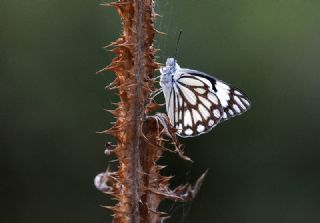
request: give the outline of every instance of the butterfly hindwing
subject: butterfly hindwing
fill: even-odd
[[[195,136],[210,131],[213,127],[219,123],[223,115],[223,111],[218,98],[211,90],[211,86],[210,82],[201,80],[197,77],[187,73],[180,73],[173,83],[173,92],[170,98],[173,102],[172,104],[175,109],[174,111],[170,109],[169,116],[171,116],[172,123],[177,130],[179,135],[183,137]]]

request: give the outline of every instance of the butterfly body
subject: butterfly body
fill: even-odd
[[[237,115],[241,114],[249,109],[250,105],[249,99],[239,90],[205,73],[194,70],[181,68],[174,58],[168,58],[166,62],[166,66],[160,68],[161,77],[160,81],[160,85],[163,91],[166,103],[166,110],[171,123],[177,130],[177,134],[182,137],[193,137],[208,132],[214,127],[221,122]]]

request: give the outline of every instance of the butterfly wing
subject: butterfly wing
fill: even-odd
[[[204,73],[198,71],[186,69],[179,69],[173,74],[172,81],[172,86],[165,96],[166,96],[167,112],[172,125],[177,129],[177,134],[183,137],[193,137],[208,132],[219,123],[232,117],[240,114],[246,111],[250,106],[249,99],[242,92],[219,80]]]
[[[167,113],[172,124],[177,130],[177,134],[183,137],[189,137],[194,136],[208,132],[215,126],[217,125],[222,118],[223,114],[223,110],[218,98],[211,90],[210,82],[201,80],[189,73],[182,73],[176,72],[173,76],[171,91],[167,95],[166,99],[167,105]]]
[[[248,110],[251,106],[251,104],[249,98],[243,92],[236,88],[224,82],[206,74],[198,71],[190,70],[186,69],[186,71],[200,79],[208,80],[211,84],[211,89],[218,98],[220,102],[223,109],[223,116],[221,120],[222,121],[228,120],[229,119],[235,116],[240,115]]]

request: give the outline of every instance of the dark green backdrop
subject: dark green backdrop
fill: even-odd
[[[157,28],[169,35],[157,37],[156,47],[161,49],[158,55],[160,63],[174,53],[176,39],[180,28],[184,31],[180,44],[179,61],[181,66],[205,71],[242,89],[250,96],[253,106],[248,113],[218,126],[208,134],[183,141],[186,146],[186,152],[195,162],[191,165],[169,154],[161,161],[171,167],[164,172],[177,175],[172,185],[195,180],[206,168],[210,170],[199,196],[192,204],[173,206],[169,204],[162,207],[176,216],[167,222],[257,223],[320,223],[320,139],[319,135],[320,83],[319,73],[320,69],[320,2],[315,0],[199,0],[180,1],[158,0],[156,10],[161,16],[157,21]],[[95,76],[96,71],[111,62],[113,55],[101,48],[118,37],[121,32],[120,21],[114,9],[98,6],[103,1],[65,0],[1,0],[0,5],[0,194],[0,223],[111,222],[110,212],[98,206],[111,203],[110,199],[96,191],[93,182],[93,177],[107,167],[107,159],[103,153],[103,143],[113,138],[94,133],[109,127],[113,117],[102,110],[112,108],[117,99],[113,93],[104,90],[104,86],[115,77],[111,72]],[[163,97],[158,97],[159,102],[163,102]]]

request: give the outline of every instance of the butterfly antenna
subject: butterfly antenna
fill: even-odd
[[[178,49],[181,36],[182,32],[182,30],[180,30],[177,41],[176,46],[174,60],[175,58],[175,63],[177,61],[178,53]]]

